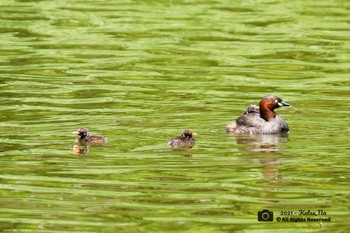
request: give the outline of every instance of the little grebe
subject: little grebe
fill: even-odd
[[[102,144],[107,143],[107,138],[102,136],[93,136],[95,135],[90,136],[87,128],[81,128],[77,130],[72,133],[79,136],[76,140],[77,143],[85,143],[98,144]]]
[[[245,113],[244,111],[244,114],[253,113],[259,113],[259,107],[258,106],[254,104],[250,104],[247,109]]]
[[[274,109],[284,106],[291,106],[280,98],[276,96],[272,95],[268,95],[263,98],[260,102],[258,107],[255,105],[250,105],[245,113],[241,116],[236,119],[236,121],[230,124],[226,128],[226,132],[235,133],[265,134],[287,133],[289,130],[287,123],[280,117],[274,112]]]
[[[169,146],[173,148],[191,148],[195,145],[195,141],[192,137],[197,135],[198,134],[189,130],[185,130],[181,135],[175,138],[170,139],[168,143]]]

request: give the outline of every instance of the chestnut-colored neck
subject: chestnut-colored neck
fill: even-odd
[[[267,100],[261,100],[259,104],[260,116],[267,121],[269,121],[271,119],[275,118],[276,114],[273,110],[275,109],[275,106],[273,102],[271,105],[271,101]]]

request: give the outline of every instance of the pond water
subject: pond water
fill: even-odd
[[[285,232],[347,232],[350,226],[349,97],[350,7],[348,1],[339,0],[319,1],[308,0],[286,1],[279,0],[239,1],[217,0],[197,1],[129,0],[111,1],[43,1],[5,0],[0,3],[0,91],[1,95],[0,116],[0,232],[270,232],[275,229]],[[258,102],[266,94],[276,94],[293,106],[277,109],[278,114],[288,122],[291,132],[283,137],[274,135],[237,137],[224,134],[225,126],[245,111],[249,104]],[[88,127],[92,134],[103,134],[110,142],[104,146],[76,147],[73,131],[81,127]],[[172,150],[166,146],[168,139],[178,135],[187,128],[198,133],[195,147],[187,150]],[[284,217],[309,218],[330,218],[330,222],[283,222]],[[273,212],[273,222],[258,221],[258,212],[266,209]],[[309,210],[320,214],[316,216],[304,214]],[[306,210],[301,216],[299,210]]]

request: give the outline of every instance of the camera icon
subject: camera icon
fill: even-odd
[[[258,211],[257,217],[258,215],[258,221],[273,221],[273,212],[266,209],[265,209],[261,211]]]

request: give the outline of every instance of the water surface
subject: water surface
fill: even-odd
[[[0,230],[7,232],[266,232],[276,228],[284,232],[345,232],[350,228],[349,99],[349,4],[343,0],[315,1],[123,1],[9,1],[0,3],[0,91],[1,95],[0,136]],[[288,122],[291,132],[285,137],[271,135],[233,137],[224,133],[225,126],[245,111],[248,105],[271,93],[279,96],[294,107],[277,109],[278,114]],[[324,210],[332,222],[277,222],[280,211],[296,211],[300,210]],[[73,150],[75,137],[71,132],[81,127],[88,127],[92,134],[103,134],[110,140],[107,145]],[[189,150],[172,150],[167,147],[167,139],[179,135],[186,127],[198,133],[196,146]],[[258,222],[257,212],[266,209],[274,212],[274,222]]]

